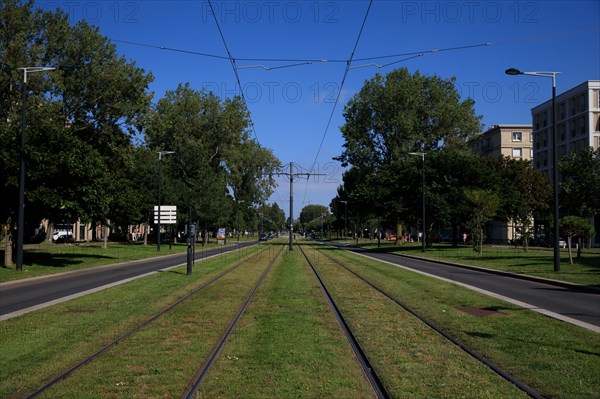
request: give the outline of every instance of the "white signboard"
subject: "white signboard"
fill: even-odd
[[[177,207],[170,205],[161,205],[160,210],[160,224],[176,224],[177,214]],[[157,224],[159,223],[158,216],[158,206],[154,206],[154,223]]]

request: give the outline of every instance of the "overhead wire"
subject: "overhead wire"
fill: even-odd
[[[256,131],[254,123],[250,114],[248,104],[245,97],[241,83],[236,62],[230,51],[221,28],[212,4],[211,0],[207,0],[212,14],[220,35],[225,48],[235,76],[238,84],[240,95],[248,112],[249,117],[250,121],[250,125],[253,133],[256,140],[259,141]]]
[[[310,168],[311,172],[313,170],[316,164],[329,129],[338,103],[349,71],[359,42],[372,6],[373,0],[370,0],[353,48],[350,57],[347,62],[337,95],[330,114],[324,131],[316,154],[313,162]],[[308,186],[310,179],[307,179],[303,201],[305,201]]]

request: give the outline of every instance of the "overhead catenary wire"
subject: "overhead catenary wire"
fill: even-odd
[[[561,32],[545,35],[531,36],[492,42],[488,42],[433,49],[422,50],[400,53],[378,55],[352,59],[356,62],[363,61],[371,61],[392,58],[411,56],[417,56],[421,54],[436,53],[462,50],[475,48],[517,43],[527,41],[543,40],[565,36],[600,31],[597,27],[575,31]],[[348,63],[350,59],[309,58],[282,58],[270,57],[266,58],[254,57],[242,57],[233,59],[239,62],[285,62],[305,64],[334,63]],[[127,44],[136,46],[152,48],[160,50],[175,52],[204,57],[213,58],[224,60],[232,60],[231,53],[227,56],[165,46],[118,39],[111,39],[113,42]],[[265,67],[266,70],[276,69],[282,67]]]
[[[221,38],[226,51],[239,87],[240,96],[242,99],[247,110],[249,108],[244,94],[235,60],[230,51],[221,28],[214,10],[211,0],[208,0],[208,4],[209,6],[215,22]],[[259,141],[251,115],[248,112],[250,123],[251,129],[253,133],[256,140]]]
[[[329,129],[343,89],[344,84],[346,80],[354,56],[363,31],[370,11],[372,6],[373,0],[370,0],[358,34],[352,51],[350,57],[347,62],[337,95],[330,114],[313,162],[310,168],[311,172],[313,170],[316,164]],[[304,203],[308,187],[309,179],[307,179],[303,201]]]

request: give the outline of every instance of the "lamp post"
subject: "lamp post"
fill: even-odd
[[[540,71],[524,72],[514,68],[510,68],[504,72],[508,75],[525,75],[552,78],[552,126],[553,148],[552,154],[553,164],[552,176],[553,184],[553,198],[554,236],[554,271],[560,271],[560,258],[559,235],[559,219],[558,178],[558,142],[556,116],[556,75],[561,72],[547,72]]]
[[[23,71],[22,98],[22,118],[20,156],[19,183],[19,194],[17,234],[17,261],[16,270],[21,271],[23,267],[23,252],[24,230],[24,215],[25,169],[25,158],[26,128],[26,112],[27,90],[27,74],[30,73],[49,71],[57,69],[53,67],[20,67],[18,69]]]
[[[410,155],[420,156],[422,159],[422,241],[422,253],[426,252],[426,218],[425,195],[425,175],[424,171],[425,153],[423,152],[411,152]]]
[[[161,219],[161,161],[163,155],[173,154],[175,151],[158,151],[158,173],[157,171],[158,179],[158,195],[157,218],[157,252],[160,251],[160,241]]]
[[[346,200],[341,200],[339,201],[345,204],[345,209],[344,226],[344,240],[346,239],[347,233],[347,207],[348,201]]]
[[[238,200],[237,203],[237,236],[238,246],[240,242],[240,230],[239,215],[240,211],[239,206],[239,204],[244,203],[245,203],[245,200]]]

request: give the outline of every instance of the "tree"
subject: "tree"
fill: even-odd
[[[307,205],[302,209],[300,213],[299,220],[302,226],[305,231],[321,231],[325,222],[325,218],[329,213],[327,207],[322,205]]]
[[[567,241],[569,256],[569,263],[573,265],[572,250],[572,238],[578,238],[578,246],[577,257],[580,258],[581,254],[582,240],[593,236],[594,232],[593,226],[584,218],[577,216],[566,216],[561,219],[561,227],[564,233],[567,237]]]
[[[500,204],[500,200],[497,194],[490,190],[474,189],[464,189],[464,195],[466,199],[471,205],[470,211],[471,215],[469,222],[474,250],[478,252],[479,256],[482,256],[484,233],[483,228],[486,222],[494,216]]]
[[[563,212],[569,215],[574,215],[589,218],[600,213],[600,149],[594,150],[589,148],[581,151],[572,152],[561,159],[559,165],[562,176],[562,181],[560,185],[560,204]]]
[[[71,66],[70,70],[59,69],[51,72],[29,74],[28,79],[26,168],[26,230],[30,231],[43,217],[53,221],[106,220],[109,214],[121,207],[120,198],[132,171],[131,137],[139,130],[141,118],[149,106],[152,94],[147,91],[152,76],[117,54],[116,47],[95,28],[83,21],[71,26],[67,14],[59,10],[51,12],[35,8],[33,1],[6,0],[0,3],[0,80],[0,166],[4,172],[0,177],[0,184],[3,194],[0,198],[0,219],[14,224],[17,204],[20,126],[21,96],[23,72],[17,68],[38,65],[56,67]]]
[[[271,151],[249,137],[250,120],[248,112],[240,97],[222,100],[212,93],[193,90],[187,82],[166,93],[149,116],[144,133],[147,147],[154,150],[170,150],[176,152],[165,159],[163,170],[166,176],[165,199],[185,210],[190,206],[195,209],[201,225],[207,227],[218,227],[222,225],[237,226],[239,210],[242,221],[251,219],[250,209],[266,200],[271,193],[275,183],[271,173],[281,165]],[[244,203],[244,213],[238,204]]]
[[[501,158],[488,158],[491,168],[499,173],[498,187],[503,188],[497,191],[500,197],[500,207],[497,214],[503,221],[510,221],[522,225],[523,242],[526,252],[528,248],[528,241],[534,217],[549,209],[551,197],[551,185],[548,176],[533,169],[532,162],[528,160],[514,159],[507,157]]]
[[[442,143],[446,146],[464,146],[470,137],[481,130],[480,116],[475,116],[473,100],[460,101],[460,96],[454,85],[455,78],[443,79],[437,76],[423,76],[418,71],[411,75],[405,67],[391,72],[384,76],[377,74],[371,79],[366,81],[360,92],[351,99],[344,109],[345,124],[341,128],[345,141],[343,153],[337,158],[345,166],[349,164],[376,172],[382,171],[394,161],[413,151],[423,151],[428,152],[438,149]]]

